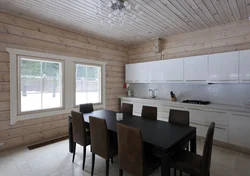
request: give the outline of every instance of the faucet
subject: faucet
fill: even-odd
[[[153,89],[149,89],[149,93],[151,91],[152,93],[151,98],[156,98],[156,93],[155,92],[157,89],[152,90]]]

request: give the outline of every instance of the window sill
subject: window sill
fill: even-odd
[[[79,111],[79,106],[78,108],[68,109],[53,110],[40,112],[36,112],[28,113],[20,115],[16,115],[11,113],[10,125],[13,125],[18,121],[33,119],[39,118],[52,116],[56,115],[65,114],[70,114],[71,112],[71,110]],[[103,109],[105,108],[104,104],[96,104],[95,106],[94,104],[94,109]]]

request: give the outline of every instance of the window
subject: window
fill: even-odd
[[[92,103],[96,104],[102,102],[102,92],[101,94],[102,88],[101,90],[102,85],[101,72],[101,66],[91,65],[76,63],[75,64],[75,103],[74,105],[76,106],[80,104],[88,103]]]
[[[7,48],[10,58],[10,124],[13,125],[18,121],[37,118],[53,116],[63,114],[69,114],[71,110],[79,111],[78,105],[82,103],[93,103],[95,109],[100,109],[105,108],[105,70],[106,62],[81,58],[32,51],[9,48]]]
[[[25,113],[25,112],[42,110],[59,108],[63,108],[63,91],[62,82],[63,78],[62,71],[62,67],[63,63],[58,61],[42,59],[33,57],[19,56],[18,63],[19,61],[19,80],[18,89],[19,91],[18,104],[19,102],[18,109],[19,114]]]

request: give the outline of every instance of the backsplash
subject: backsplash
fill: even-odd
[[[166,99],[171,99],[170,95],[170,91],[174,92],[176,96],[178,101],[189,99],[208,101],[212,103],[221,104],[236,105],[240,105],[240,106],[244,103],[248,103],[250,99],[250,84],[185,84],[152,84],[141,84],[138,83],[134,84],[130,84],[130,88],[135,91],[134,96],[137,97],[150,97],[152,92],[149,92],[149,89],[157,89],[156,94],[157,98]]]

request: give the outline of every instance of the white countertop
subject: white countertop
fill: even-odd
[[[154,99],[147,97],[118,97],[121,98],[131,99],[144,100],[157,101],[170,104],[173,105],[183,106],[191,108],[204,109],[208,109],[222,111],[229,111],[245,113],[250,113],[250,108],[245,107],[237,105],[233,105],[219,104],[214,104],[212,103],[208,105],[204,105],[194,104],[183,103],[178,101],[174,102],[169,99],[162,99],[158,98]]]

